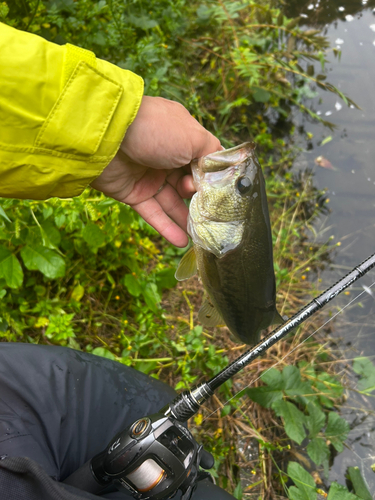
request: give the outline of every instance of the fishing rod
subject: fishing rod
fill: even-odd
[[[180,394],[157,413],[140,418],[115,436],[104,450],[89,461],[65,480],[65,483],[97,495],[111,485],[139,500],[160,500],[173,497],[179,489],[182,493],[181,500],[189,500],[199,480],[211,477],[201,469],[212,469],[214,462],[213,456],[197,444],[185,424],[213,394],[215,390],[324,306],[375,266],[375,254],[373,254],[332,286],[308,304],[283,324],[274,330],[256,345],[235,360],[210,380]]]

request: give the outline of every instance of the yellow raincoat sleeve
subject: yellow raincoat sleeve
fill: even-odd
[[[34,35],[20,31],[0,23],[0,197],[43,199],[54,196],[69,197],[79,195],[91,181],[99,175],[115,155],[128,127],[136,116],[143,94],[143,81],[139,76],[99,59],[91,52],[71,45],[59,46]]]

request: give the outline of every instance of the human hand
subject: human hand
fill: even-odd
[[[166,239],[178,247],[184,247],[188,242],[186,231],[188,209],[182,199],[192,197],[195,191],[189,165],[192,159],[203,156],[221,149],[219,140],[198,123],[181,104],[158,97],[144,96],[138,113],[128,130],[116,156],[97,179],[90,183],[94,188],[113,198],[129,205],[135,210]]]

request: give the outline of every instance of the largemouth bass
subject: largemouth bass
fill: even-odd
[[[188,220],[188,232],[195,245],[183,256],[175,275],[177,280],[184,280],[198,273],[209,298],[199,311],[198,320],[207,326],[214,326],[225,323],[229,329],[240,341],[253,346],[259,341],[261,331],[270,325],[283,321],[277,311],[275,302],[276,290],[273,262],[272,239],[264,180],[261,168],[254,151],[256,146],[252,143],[245,143],[236,147],[208,155],[192,162],[192,171],[196,192],[191,201]]]

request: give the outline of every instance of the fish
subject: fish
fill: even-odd
[[[209,297],[203,304],[198,314],[198,321],[209,327],[225,324],[238,341],[251,345],[258,343],[261,331],[272,324],[285,322],[276,310],[276,290],[271,229],[264,179],[261,167],[255,153],[255,144],[250,141],[233,148],[216,152],[192,161],[191,166],[196,193],[192,197],[189,209],[187,230],[194,244],[182,258],[175,274],[176,279],[181,281],[198,274]]]

